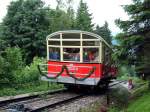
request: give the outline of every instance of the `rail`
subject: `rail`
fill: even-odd
[[[22,101],[24,101],[30,99],[36,98],[40,96],[40,95],[49,94],[53,94],[67,91],[67,89],[57,89],[59,90],[55,90],[46,92],[42,92],[29,95],[22,96],[16,97],[10,97],[3,100],[0,100],[0,108],[4,107],[12,103],[16,103]]]
[[[77,99],[79,99],[89,95],[87,92],[86,95],[84,91],[84,93],[76,94],[74,94],[70,93],[72,94],[68,96],[67,94],[68,94],[66,90],[67,89],[63,89],[63,90],[54,91],[48,94],[54,94],[53,97],[52,96],[43,98],[42,100],[44,101],[43,103],[39,103],[39,106],[35,105],[37,104],[35,103],[32,104],[32,101],[25,101],[34,98],[36,98],[40,95],[30,96],[25,98],[13,99],[12,101],[12,99],[1,102],[0,101],[1,106],[0,104],[0,110],[1,108],[1,107],[5,107],[5,111],[6,109],[10,109],[11,106],[9,107],[10,104],[13,104],[12,107],[14,106],[15,107],[19,106],[21,107],[25,107],[22,105],[21,104],[22,101],[28,103],[33,107],[31,108],[29,108],[27,112],[36,112],[41,111],[48,108],[53,108],[61,104],[63,104],[71,102]],[[120,83],[125,82],[123,81],[118,81],[108,86],[110,87],[114,86]],[[108,94],[106,93],[107,95],[107,99],[109,103],[109,92]],[[39,100],[33,100],[33,102],[39,102]],[[58,92],[61,94],[57,94]],[[56,92],[57,95],[55,95]]]

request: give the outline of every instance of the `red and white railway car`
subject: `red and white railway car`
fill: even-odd
[[[41,64],[39,65],[39,69],[42,75],[41,79],[44,80],[48,81],[61,83],[66,84],[83,85],[96,86],[100,84],[100,82],[104,82],[116,77],[116,71],[111,59],[111,54],[112,50],[110,45],[100,36],[96,34],[84,31],[74,30],[68,30],[66,31],[59,31],[51,34],[47,36],[46,40],[47,42],[47,64]],[[41,70],[42,66],[47,66],[47,70],[43,71]]]

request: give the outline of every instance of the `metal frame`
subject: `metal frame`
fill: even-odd
[[[101,37],[100,36],[93,33],[88,32],[84,31],[76,30],[70,30],[66,31],[60,31],[53,33],[50,35],[48,35],[46,41],[47,39],[47,60],[49,60],[49,47],[61,48],[60,49],[60,61],[63,62],[81,62],[79,63],[83,62],[83,48],[98,48],[99,50],[99,62],[97,63],[101,63],[103,62],[102,53],[103,52],[102,49],[102,44],[104,44],[109,48],[111,49],[110,45]],[[63,48],[79,48],[80,50],[80,61],[64,61],[63,58]],[[80,34],[80,38],[78,39],[63,39],[63,34],[72,34],[70,33],[74,34],[77,33],[75,34]],[[63,46],[63,41],[78,41],[80,42],[80,46]],[[85,41],[98,41],[100,43],[99,46],[83,46],[83,42]],[[49,45],[49,41],[60,41],[60,45]],[[83,39],[83,34],[86,35],[92,36],[92,37],[96,39]],[[60,35],[60,39],[51,38],[54,36],[57,36],[55,35]],[[94,62],[89,62],[92,63],[96,63]],[[56,61],[55,59],[54,61]]]

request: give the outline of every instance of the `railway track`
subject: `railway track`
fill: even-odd
[[[62,91],[57,91],[50,93],[47,95],[40,97],[42,96],[32,96],[31,98],[31,96],[27,98],[28,97],[18,100],[20,99],[15,99],[12,101],[8,102],[8,100],[4,102],[3,100],[4,103],[0,102],[1,104],[0,108],[0,112],[40,112],[45,109],[47,108],[51,108],[63,103],[63,104],[82,97],[85,95],[81,94],[78,94],[69,92],[65,90],[60,90]]]
[[[40,94],[38,93],[31,95],[20,96],[16,98],[16,97],[11,98],[7,98],[4,100],[0,100],[0,112],[7,112],[9,108],[23,108],[24,106],[24,104],[35,102],[36,102],[42,99],[55,96],[55,94],[59,94],[63,93],[67,91],[67,89],[58,89],[60,90],[49,91],[51,92],[40,93]]]
[[[40,112],[46,109],[50,111],[55,109],[55,107],[62,105],[67,105],[72,103],[70,102],[74,102],[81,99],[81,100],[85,98],[86,99],[90,98],[91,96],[91,94],[86,94],[80,93],[80,94],[69,92],[65,89],[61,90],[55,91],[48,93],[46,96],[45,94],[41,95],[34,95],[26,97],[16,99],[12,99],[0,102],[0,112]],[[125,81],[119,81],[114,83],[113,83],[110,85],[109,86],[111,87],[123,82]]]
[[[36,98],[46,94],[53,94],[67,91],[67,89],[59,89],[57,90],[45,92],[39,92],[41,93],[37,92],[36,92],[30,95],[16,96],[18,97],[13,96],[15,97],[4,98],[6,99],[0,99],[0,107],[13,103],[21,101],[25,101],[26,100]]]
[[[85,96],[82,94],[72,94],[68,93],[71,94],[69,96],[65,94],[64,94],[62,98],[62,96],[55,98],[56,99],[52,101],[51,99],[51,101],[49,100],[51,102],[48,102],[45,104],[37,108],[33,108],[30,112],[40,112],[45,109],[51,109],[55,108],[55,107],[60,105],[63,104],[63,105],[70,102],[81,98]]]

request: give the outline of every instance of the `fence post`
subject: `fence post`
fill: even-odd
[[[49,82],[50,84],[49,80],[48,82],[47,85],[48,83],[47,87],[49,88],[50,86]]]
[[[107,105],[109,106],[110,102],[110,98],[109,91],[110,93],[109,88],[109,82],[106,86],[107,89],[106,94],[107,99],[106,97],[107,101]]]

